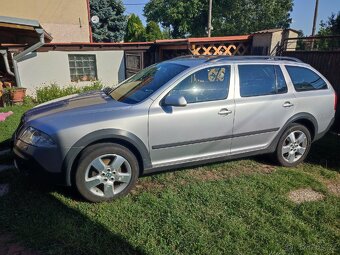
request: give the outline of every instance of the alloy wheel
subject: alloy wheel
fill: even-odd
[[[132,173],[130,164],[123,156],[115,154],[106,154],[98,157],[93,160],[87,168],[85,172],[85,186],[88,191],[97,196],[105,197],[106,198],[110,198],[118,194],[124,190],[128,185],[132,177]]]
[[[308,143],[307,137],[305,133],[299,130],[295,130],[288,134],[283,143],[282,150],[282,155],[285,161],[289,163],[293,163],[299,160],[305,153],[307,149]]]

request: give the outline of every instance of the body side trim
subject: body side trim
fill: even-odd
[[[189,141],[181,142],[166,144],[156,145],[152,146],[152,149],[161,149],[165,148],[182,146],[187,145],[206,142],[222,140],[231,138],[238,137],[254,135],[260,134],[277,131],[280,129],[278,128],[273,128],[271,129],[262,130],[258,131],[255,131],[243,133],[232,135],[230,135],[215,137],[203,139],[193,140]]]

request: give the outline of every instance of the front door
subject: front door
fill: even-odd
[[[187,105],[183,107],[175,106],[165,106],[162,102],[162,98],[154,102],[150,108],[149,115],[149,144],[151,155],[151,159],[154,166],[158,166],[182,163],[207,158],[217,157],[216,156],[229,154],[230,150],[234,110],[232,74],[231,66],[216,66],[202,69],[193,72],[173,86],[167,94],[162,96],[182,96],[187,100]]]

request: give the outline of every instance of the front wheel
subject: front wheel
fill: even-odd
[[[293,123],[289,126],[283,134],[280,139],[277,148],[276,153],[276,157],[278,161],[282,166],[293,167],[297,165],[303,161],[306,157],[310,149],[311,145],[311,137],[310,132],[305,126],[298,124]]]
[[[118,144],[101,143],[89,147],[85,149],[80,158],[75,177],[75,181],[76,187],[80,194],[86,199],[92,202],[98,202],[111,200],[127,194],[134,186],[137,180],[139,172],[139,167],[138,162],[134,154],[125,147]]]

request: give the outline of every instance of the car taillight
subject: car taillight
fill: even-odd
[[[337,103],[338,99],[337,94],[338,93],[334,92],[335,96],[334,103],[334,109],[336,112],[337,108]]]

